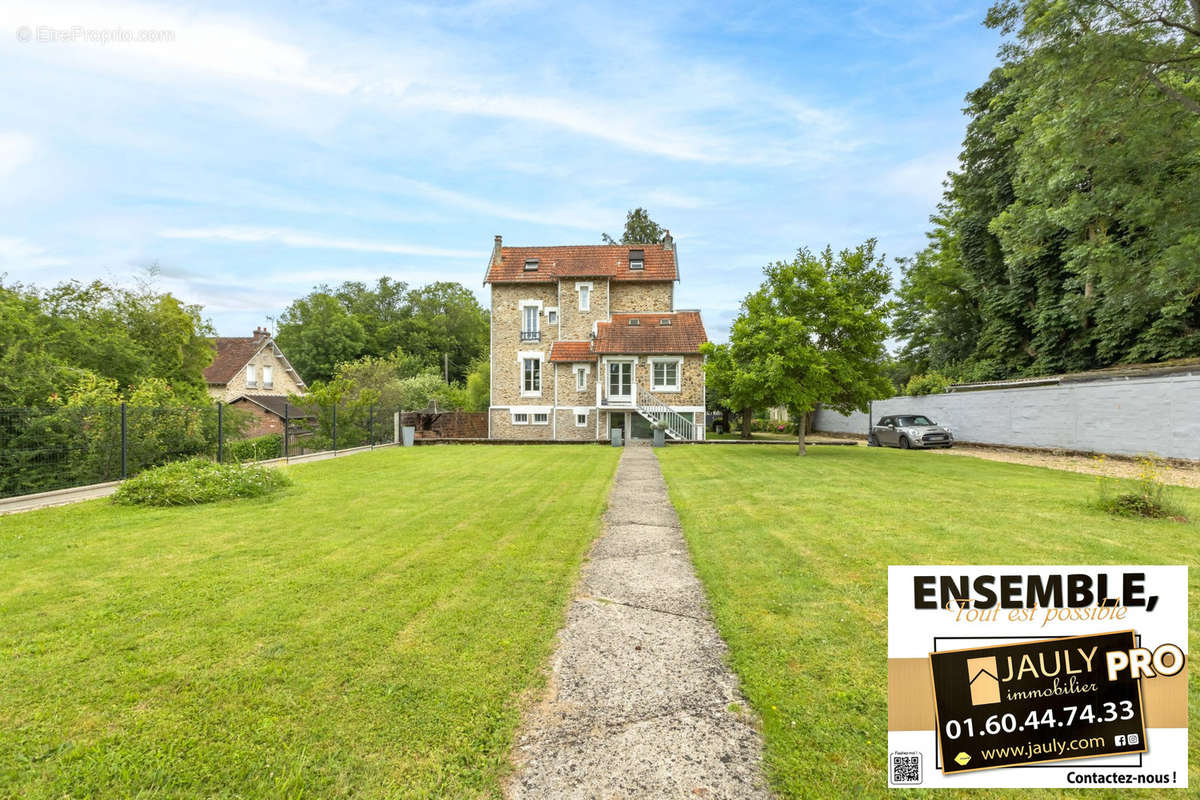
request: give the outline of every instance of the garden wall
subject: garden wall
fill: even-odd
[[[402,425],[415,427],[415,438],[451,438],[456,439],[487,438],[488,432],[486,412],[444,412],[437,415],[418,412],[404,412]]]
[[[875,419],[887,414],[920,413],[951,427],[957,440],[968,442],[1127,455],[1153,453],[1163,457],[1200,460],[1200,369],[1195,373],[1136,378],[1068,382],[1046,386],[968,391],[913,397],[898,397],[873,402],[872,411]],[[846,416],[821,408],[814,417],[815,431],[865,435],[869,429],[868,415],[858,412]]]

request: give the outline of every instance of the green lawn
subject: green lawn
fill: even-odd
[[[1095,563],[1195,565],[1200,559],[1200,524],[1114,519],[1094,509],[1096,477],[972,458],[942,458],[915,451],[813,446],[803,459],[788,447],[671,447],[657,451],[699,573],[710,596],[719,629],[730,646],[732,663],[752,704],[763,717],[769,775],[782,798],[892,796],[886,785],[886,585],[888,564]],[[938,797],[1063,796],[1061,791],[1003,793],[976,790],[939,793]],[[1200,519],[1200,490],[1177,489],[1177,496],[1193,520]],[[1190,618],[1200,615],[1200,569],[1190,570]],[[1200,674],[1190,671],[1190,719],[1200,712]],[[1197,786],[1200,743],[1192,736],[1189,757],[1191,785]],[[1084,790],[1087,797],[1126,796],[1128,792]],[[1191,653],[1200,645],[1194,627],[1188,632]]]
[[[610,448],[520,446],[393,449],[290,468],[295,484],[276,497],[170,510],[117,508],[103,501],[0,518],[0,797],[496,797],[522,703],[538,686],[583,555],[596,532],[619,451]]]
[[[756,431],[751,433],[751,440],[774,441],[786,441],[797,442],[797,437],[795,431],[790,432]],[[706,432],[705,438],[709,440],[743,440],[740,430],[722,433]]]

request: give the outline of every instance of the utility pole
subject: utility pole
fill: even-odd
[[[444,369],[444,379],[446,384],[449,385],[448,370],[448,353],[443,353]]]

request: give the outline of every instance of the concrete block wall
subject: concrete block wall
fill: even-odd
[[[1065,383],[1052,386],[1000,389],[887,399],[873,403],[874,419],[887,414],[920,413],[952,428],[957,439],[988,444],[1070,450],[1131,456],[1152,453],[1162,457],[1200,460],[1200,372],[1189,374]],[[815,431],[866,435],[869,425],[867,415],[857,411],[848,416],[822,409],[815,414]]]

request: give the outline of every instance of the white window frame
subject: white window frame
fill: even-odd
[[[592,282],[575,282],[575,289],[579,297],[579,312],[590,312],[590,301],[594,286]]]
[[[575,420],[575,427],[585,428],[588,427],[588,419],[589,409],[585,408],[574,408]]]
[[[274,389],[273,374],[273,369],[272,365],[263,365],[261,368],[261,387],[264,389]]]
[[[683,362],[683,358],[649,358],[649,365],[650,391],[661,393],[681,393]],[[675,383],[658,385],[655,370],[658,364],[675,364]]]
[[[519,315],[520,325],[519,334],[525,332],[525,317],[527,308],[536,308],[537,310],[533,317],[534,327],[532,333],[540,333],[540,318],[543,307],[543,301],[535,299],[523,299],[518,301]]]
[[[551,307],[544,310],[547,320],[547,325],[557,325],[559,321],[558,316],[559,311],[557,307]]]
[[[523,411],[512,411],[511,413],[512,425],[529,425],[530,416],[529,412]]]
[[[258,384],[256,370],[256,366],[253,364],[247,364],[245,368],[245,384],[246,388],[258,388]]]
[[[531,413],[531,419],[530,424],[535,425],[549,425],[549,412],[543,411],[539,411]],[[543,419],[539,421],[537,417],[542,417]]]
[[[637,388],[637,368],[639,361],[638,357],[630,357],[618,356],[616,357],[606,357],[602,359],[602,375],[604,396],[610,398],[616,397],[622,400],[636,400]],[[630,364],[630,396],[611,394],[610,366],[615,363]]]
[[[519,351],[517,359],[518,369],[518,389],[521,397],[542,397],[542,390],[544,386],[544,353],[540,351]],[[525,364],[527,360],[538,360],[538,390],[526,390],[525,385]]]
[[[582,392],[588,391],[588,386],[590,374],[590,364],[575,364],[573,370],[575,377],[575,391]]]

